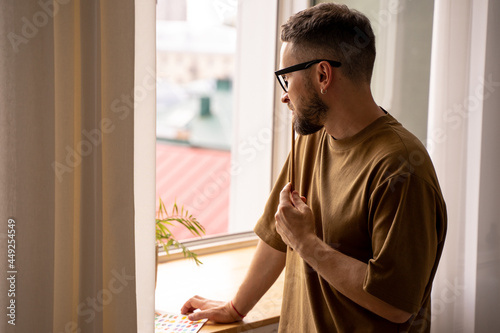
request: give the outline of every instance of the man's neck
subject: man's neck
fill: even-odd
[[[336,139],[345,139],[353,136],[362,130],[374,121],[386,113],[376,104],[369,92],[364,94],[358,94],[350,96],[342,96],[345,98],[340,98],[334,99],[337,103],[330,103],[331,107],[324,126],[327,133]]]

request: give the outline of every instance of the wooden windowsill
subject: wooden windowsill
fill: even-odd
[[[189,260],[177,260],[160,264],[158,268],[158,280],[156,290],[155,308],[164,311],[179,313],[182,306],[190,297],[197,295],[216,300],[230,300],[236,292],[246,273],[255,250],[255,246],[252,246],[233,250],[198,256],[204,265],[196,266],[194,262]],[[213,332],[225,333],[240,332],[276,323],[279,321],[282,297],[284,275],[283,272],[276,282],[256,305],[243,321],[232,324],[217,324],[210,321],[206,323],[200,332],[204,333]]]

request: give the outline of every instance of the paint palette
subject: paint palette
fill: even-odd
[[[155,333],[179,333],[184,332],[195,333],[199,331],[207,319],[196,321],[190,321],[186,315],[176,314],[155,310]]]

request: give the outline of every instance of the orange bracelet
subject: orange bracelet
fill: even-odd
[[[241,318],[242,320],[245,316],[246,315],[242,315],[235,307],[232,300],[231,299],[231,303],[230,301],[232,307],[235,311]]]

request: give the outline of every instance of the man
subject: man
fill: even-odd
[[[394,119],[374,102],[369,88],[375,56],[375,40],[369,21],[363,14],[337,4],[321,4],[294,15],[282,28],[281,69],[276,74],[284,91],[281,99],[293,113],[295,131],[300,134],[295,143],[296,157],[294,190],[287,181],[290,159],[286,163],[271,193],[263,214],[254,230],[261,239],[247,276],[231,302],[217,302],[194,296],[180,310],[185,313],[200,309],[189,317],[193,319],[208,318],[221,323],[241,320],[273,283],[286,265],[284,292],[279,332],[430,332],[430,290],[443,247],[446,231],[446,208],[431,161],[423,145]]]

